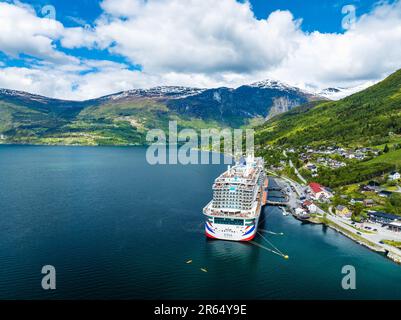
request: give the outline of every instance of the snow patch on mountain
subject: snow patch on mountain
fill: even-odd
[[[264,89],[274,89],[281,90],[294,89],[298,89],[293,87],[292,87],[289,85],[279,81],[270,79],[267,79],[265,80],[253,83],[248,86],[253,87]]]
[[[321,96],[331,100],[339,100],[356,93],[361,91],[375,84],[377,82],[367,82],[354,87],[342,88],[344,87],[335,87],[327,88],[317,92],[316,93]]]
[[[15,98],[23,100],[36,101],[42,103],[46,103],[52,100],[54,100],[53,99],[38,95],[16,90],[4,89],[0,89],[0,96],[6,97]]]
[[[110,95],[101,98],[99,99],[106,100],[122,100],[132,98],[161,98],[178,99],[182,99],[191,96],[197,95],[205,91],[206,89],[195,88],[176,86],[160,86],[152,88],[148,89],[134,89]]]

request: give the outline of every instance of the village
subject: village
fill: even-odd
[[[314,148],[307,146],[299,151],[299,159],[304,163],[303,168],[309,171],[314,178],[318,176],[319,167],[326,167],[332,169],[336,169],[347,166],[351,161],[361,161],[369,159],[372,159],[380,154],[380,151],[370,148],[345,149],[345,148],[334,146],[314,149]],[[297,151],[291,148],[286,150],[287,153],[294,153]]]
[[[378,156],[379,151],[368,148],[361,148],[350,151],[342,148],[329,147],[320,149],[306,148],[305,152],[298,153],[301,164],[300,170],[293,164],[294,158],[291,159],[291,154],[297,152],[293,149],[286,149],[281,152],[285,159],[280,159],[279,165],[271,165],[268,171],[277,175],[284,181],[284,188],[288,201],[287,205],[295,218],[312,223],[325,224],[365,246],[375,251],[384,253],[394,261],[401,263],[401,214],[393,211],[401,209],[401,203],[392,203],[394,199],[401,200],[401,175],[399,171],[391,171],[379,179],[339,187],[333,189],[313,181],[313,175],[318,173],[318,165],[312,164],[311,160],[321,165],[330,165],[333,169],[345,166],[348,160],[357,161]],[[312,175],[305,177],[303,169],[311,171]],[[343,161],[335,159],[342,156]]]

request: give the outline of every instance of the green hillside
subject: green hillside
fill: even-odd
[[[147,89],[135,89],[85,101],[70,101],[54,99],[15,90],[0,89],[0,143],[66,144],[91,145],[129,145],[144,144],[146,132],[154,128],[167,129],[169,120],[176,120],[181,127],[196,129],[207,128],[235,128],[251,125],[267,116],[278,104],[286,110],[316,99],[316,96],[274,81],[266,81],[234,89],[228,88],[203,89],[184,87],[158,87]]]
[[[163,104],[150,100],[143,99],[135,102],[111,103],[90,106],[62,114],[47,110],[25,106],[9,102],[0,102],[0,131],[3,135],[0,143],[60,144],[65,145],[137,145],[145,144],[146,133],[149,129],[160,128],[167,131],[169,120],[176,120],[179,127],[190,127],[194,129],[212,127],[222,127],[222,125],[214,121],[206,121],[172,112]],[[70,116],[73,111],[74,115]]]
[[[339,146],[348,149],[368,147],[378,150],[381,154],[373,159],[369,157],[363,161],[349,161],[346,167],[335,169],[320,167],[318,176],[314,180],[331,187],[337,187],[343,185],[365,181],[373,178],[382,177],[393,169],[401,169],[401,71],[397,71],[381,82],[363,91],[336,102],[314,102],[306,104],[274,118],[257,128],[256,136],[256,144],[264,157],[272,151],[267,151],[266,146],[270,145],[272,150],[291,147],[301,152],[307,146],[314,148]]]
[[[401,135],[401,69],[381,82],[363,91],[336,102],[315,102],[296,108],[289,112],[274,118],[258,129],[257,139],[260,145],[266,144],[300,146],[309,145],[315,146],[335,144],[345,146],[376,146],[391,142],[397,135]]]

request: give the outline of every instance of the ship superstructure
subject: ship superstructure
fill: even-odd
[[[227,171],[220,175],[215,181],[213,185],[213,200],[202,210],[206,218],[205,227],[206,235],[210,238],[237,241],[250,241],[255,237],[262,207],[266,203],[268,182],[264,172],[264,162],[262,158],[255,158],[251,156],[241,160],[234,166],[229,166]]]

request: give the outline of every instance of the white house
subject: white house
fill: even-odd
[[[310,213],[316,213],[317,211],[317,206],[312,202],[307,200],[307,201],[304,202],[303,205]]]
[[[392,172],[391,172],[389,176],[389,180],[391,181],[395,181],[400,179],[401,177],[400,173],[398,172],[394,172],[396,171]]]
[[[328,199],[334,196],[322,186],[320,184],[316,183],[310,183],[309,186],[310,192],[313,199],[317,200],[324,199]]]
[[[304,209],[300,208],[296,208],[295,210],[295,214],[298,216],[303,216],[307,214],[307,213]]]

